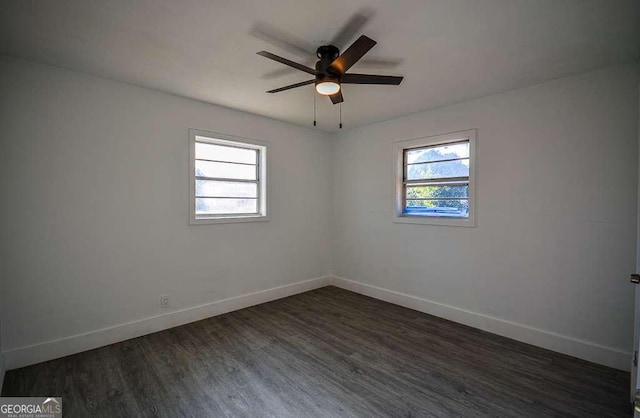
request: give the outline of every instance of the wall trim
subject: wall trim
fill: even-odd
[[[612,347],[599,344],[536,328],[484,314],[474,312],[425,299],[333,275],[330,282],[337,287],[439,317],[495,334],[585,360],[621,370],[630,371],[632,353]]]
[[[3,354],[1,352],[0,354],[0,395],[2,392],[3,384],[5,375],[4,358]]]
[[[226,313],[286,297],[312,290],[329,285],[331,281],[331,276],[323,276],[251,293],[170,312],[97,330],[26,346],[11,349],[3,352],[5,370],[10,370],[74,354],[171,328]]]
[[[491,316],[474,312],[391,290],[344,278],[334,275],[315,278],[204,304],[80,334],[8,350],[0,354],[0,389],[1,391],[5,370],[10,370],[74,354],[171,328],[226,313],[301,293],[330,285],[446,319],[509,338],[596,363],[626,371],[630,370],[631,352],[547,331]]]

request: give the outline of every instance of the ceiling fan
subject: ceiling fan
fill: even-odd
[[[361,59],[377,42],[363,34],[341,54],[338,48],[333,45],[323,45],[317,49],[316,54],[319,59],[316,64],[314,69],[262,50],[256,54],[273,60],[315,76],[313,79],[267,91],[267,93],[275,93],[307,85],[314,84],[317,92],[322,95],[329,96],[334,105],[344,101],[341,84],[366,84],[389,85],[399,85],[404,78],[400,76],[346,73],[349,69]]]

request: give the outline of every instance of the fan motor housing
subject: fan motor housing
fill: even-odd
[[[323,45],[318,48],[316,52],[317,55],[320,60],[316,62],[316,71],[327,74],[332,73],[329,69],[329,65],[339,56],[340,52],[338,48],[332,45]]]
[[[332,61],[336,59],[339,55],[339,49],[333,45],[323,45],[318,48],[316,52],[317,56],[320,60],[328,60]]]

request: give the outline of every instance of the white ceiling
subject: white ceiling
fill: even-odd
[[[306,73],[292,72],[274,78],[273,72],[285,67],[255,54],[262,49],[313,66],[313,56],[303,57],[265,40],[265,33],[314,47],[329,41],[356,12],[365,12],[372,16],[361,32],[379,42],[365,58],[398,60],[400,64],[392,68],[353,67],[351,71],[406,76],[400,87],[344,85],[343,122],[347,129],[593,69],[638,60],[640,48],[640,2],[636,0],[427,0],[399,1],[317,0],[146,0],[4,0],[0,5],[0,53],[30,59],[176,94],[310,127],[313,119],[313,86],[308,86],[276,94],[265,94],[266,90],[309,79]],[[338,106],[331,105],[329,99],[318,96],[318,128],[335,132],[338,124]]]

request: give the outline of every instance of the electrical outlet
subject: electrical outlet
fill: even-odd
[[[161,296],[160,297],[160,306],[161,308],[165,308],[169,307],[169,295],[163,295]]]

